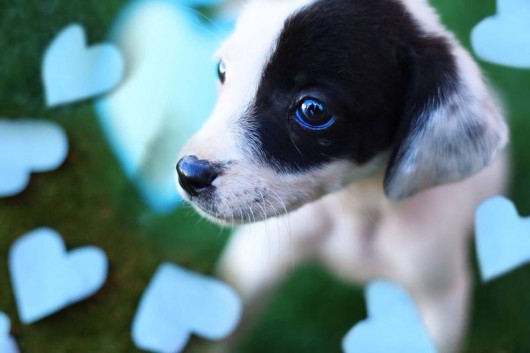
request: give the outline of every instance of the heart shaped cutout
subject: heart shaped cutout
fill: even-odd
[[[16,302],[21,322],[28,324],[39,320],[92,295],[100,289],[107,277],[108,265],[105,253],[98,248],[90,246],[80,248],[67,252],[62,238],[56,231],[46,228],[39,228],[24,235],[15,241],[11,247],[9,254],[9,268]]]
[[[475,241],[481,276],[484,281],[490,281],[511,271],[529,262],[530,262],[530,218],[521,218],[518,214],[514,204],[509,200],[503,197],[495,197],[484,202],[477,208],[475,218]]]
[[[119,51],[115,46],[108,44],[101,44],[88,48],[86,46],[86,39],[83,27],[78,24],[71,24],[61,31],[53,40],[45,52],[42,65],[42,77],[45,90],[46,103],[50,107],[70,103],[102,94],[114,88],[122,79],[124,72],[124,61]]]
[[[0,312],[0,353],[19,353],[18,347],[13,337],[9,336],[10,330],[10,326],[11,326],[9,318],[4,312]]]
[[[221,340],[233,332],[240,319],[242,311],[242,303],[234,290],[218,280],[194,273],[172,264],[166,263],[160,266],[141,298],[132,327],[132,337],[136,346],[141,349],[154,352],[179,352],[184,349],[192,333],[210,340]]]
[[[404,290],[389,281],[377,281],[369,284],[366,293],[368,318],[354,326],[347,334],[343,340],[343,349],[345,353],[369,352],[374,353],[405,352],[410,353],[435,353],[436,351],[428,335],[414,302]]]
[[[498,64],[518,68],[530,68],[530,0],[497,0],[497,14],[483,20],[472,30],[471,37],[472,46],[476,54],[484,60]]]
[[[64,161],[68,152],[68,141],[64,130],[58,125],[52,122],[30,119],[0,119],[0,150],[9,152],[0,154],[0,197],[6,197],[13,196],[21,192],[27,187],[32,172],[46,172],[58,168]]]

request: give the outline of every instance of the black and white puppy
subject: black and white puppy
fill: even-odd
[[[507,172],[503,150],[509,137],[502,113],[483,80],[475,62],[440,22],[427,0],[252,0],[244,8],[235,30],[219,51],[219,100],[210,118],[185,147],[177,167],[179,191],[202,215],[223,224],[261,223],[243,226],[234,236],[220,263],[221,275],[238,289],[250,308],[257,308],[259,300],[277,284],[295,263],[311,258],[320,260],[341,278],[361,283],[376,278],[388,278],[406,287],[415,299],[427,327],[440,352],[456,351],[465,328],[469,282],[466,255],[475,206],[483,199],[503,191]]]

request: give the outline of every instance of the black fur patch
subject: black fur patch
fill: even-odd
[[[250,140],[260,140],[261,160],[284,172],[300,172],[337,159],[349,159],[362,164],[399,143],[411,129],[419,129],[423,123],[420,117],[425,109],[435,109],[449,93],[454,92],[457,79],[454,59],[450,53],[448,42],[443,38],[425,34],[415,23],[403,5],[396,0],[320,0],[291,16],[287,21],[277,43],[277,47],[265,68],[252,111],[248,118],[255,128],[248,131]],[[310,131],[299,126],[294,119],[294,103],[303,96],[312,96],[326,103],[338,119],[331,127],[323,131]]]

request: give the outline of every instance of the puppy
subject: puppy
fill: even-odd
[[[441,353],[457,351],[465,330],[470,282],[466,257],[475,207],[484,198],[503,192],[507,169],[503,150],[509,137],[502,113],[483,80],[477,65],[451,34],[441,25],[437,16],[426,0],[253,0],[245,6],[234,32],[219,50],[219,100],[210,118],[183,149],[177,168],[179,193],[204,216],[220,224],[242,225],[226,249],[219,266],[220,275],[240,292],[246,303],[246,321],[256,314],[267,296],[295,264],[308,259],[319,260],[339,277],[359,284],[377,278],[391,279],[407,289],[414,299],[433,341]]]

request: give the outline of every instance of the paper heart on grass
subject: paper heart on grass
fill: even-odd
[[[242,304],[236,293],[221,281],[194,273],[174,265],[167,263],[160,266],[144,293],[141,299],[132,327],[132,337],[135,344],[138,348],[154,352],[180,352],[186,345],[191,334],[195,334],[201,337],[211,340],[220,340],[229,335],[235,328],[240,319],[242,311]]]
[[[32,119],[19,119],[13,120],[0,118],[0,197],[7,197],[15,195],[23,191],[28,184],[32,172],[46,172],[58,168],[65,160],[68,150],[68,141],[64,130],[58,125],[52,122]]]
[[[46,51],[43,59],[42,72],[47,106],[53,106],[70,103],[95,96],[106,92],[115,87],[122,79],[124,72],[124,63],[121,55],[117,48],[109,44],[100,44],[87,49],[84,28],[78,24],[71,24],[61,31],[53,40]]]
[[[19,351],[16,343],[14,339],[9,335],[10,331],[10,325],[11,327],[10,321],[7,315],[0,311],[0,353],[18,353]]]
[[[497,14],[487,18],[480,22],[473,30],[471,36],[472,45],[475,52],[479,57],[487,61],[498,64],[519,68],[530,68],[530,0],[497,0]]]
[[[106,256],[103,251],[95,247],[87,246],[67,252],[63,241],[60,235],[52,229],[40,228],[27,233],[13,243],[9,253],[9,268],[14,292],[20,319],[25,324],[33,323],[66,307],[90,296],[100,289],[106,280],[108,265]]]
[[[143,199],[154,211],[166,212],[175,208],[179,201],[174,179],[178,153],[186,141],[202,124],[212,110],[216,96],[216,64],[212,59],[215,50],[232,25],[230,21],[205,22],[198,12],[182,5],[179,0],[136,1],[124,10],[117,21],[112,37],[121,49],[128,62],[128,78],[118,89],[97,102],[96,109],[105,134],[125,173],[137,186]]]
[[[368,318],[354,326],[343,339],[343,349],[345,353],[367,352],[372,353],[391,353],[395,352],[418,353],[436,353],[435,349],[424,326],[418,311],[413,301],[405,291],[391,282],[383,281],[371,282],[366,291]]]
[[[484,202],[477,208],[475,218],[475,242],[480,271],[483,280],[488,281],[494,279],[523,265],[530,262],[530,218],[521,218],[512,202],[505,198],[501,197],[495,197]]]

